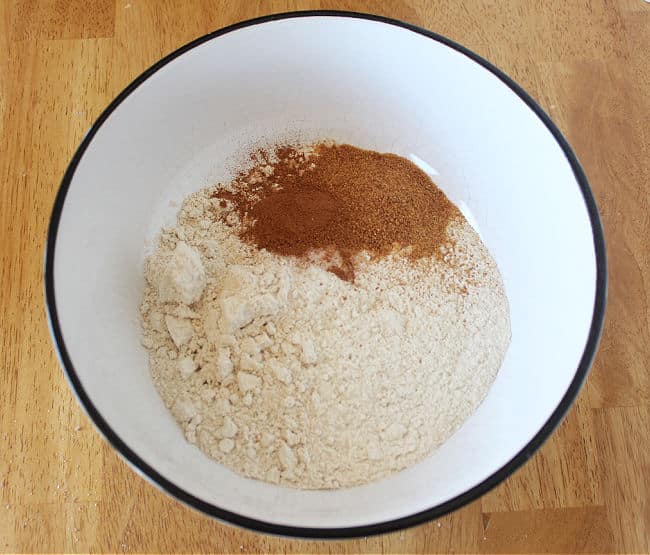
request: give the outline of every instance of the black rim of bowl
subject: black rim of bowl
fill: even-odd
[[[503,481],[528,460],[550,435],[563,419],[577,395],[587,375],[596,351],[604,319],[607,283],[606,258],[603,230],[594,198],[586,177],[576,157],[566,140],[549,117],[527,93],[508,76],[477,54],[447,38],[417,26],[381,16],[353,12],[312,10],[269,15],[237,23],[205,35],[185,45],[163,58],[140,75],[121,92],[102,113],[87,133],[74,155],[65,173],[55,200],[48,230],[45,263],[45,286],[46,304],[52,336],[64,371],[80,403],[105,439],[118,451],[135,470],[161,489],[183,503],[219,520],[264,533],[305,538],[349,538],[390,532],[424,523],[458,509],[476,499]],[[313,16],[322,17],[343,17],[370,20],[404,28],[429,38],[463,54],[492,73],[510,88],[542,121],[562,149],[573,170],[578,185],[581,191],[591,223],[596,259],[596,289],[593,314],[588,338],[575,375],[559,404],[539,431],[510,461],[479,484],[452,499],[423,511],[396,519],[362,526],[325,528],[281,525],[250,518],[225,510],[189,494],[159,474],[122,441],[98,411],[83,386],[74,368],[67,350],[57,314],[54,280],[54,261],[58,227],[67,192],[78,164],[97,131],[128,95],[158,70],[179,56],[205,42],[241,28],[278,20]]]

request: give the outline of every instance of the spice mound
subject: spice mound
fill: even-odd
[[[510,341],[509,307],[497,266],[475,231],[429,177],[407,159],[344,145],[321,143],[307,146],[284,146],[251,154],[251,163],[229,183],[208,187],[185,198],[175,226],[162,230],[157,250],[147,259],[145,292],[141,308],[144,346],[149,350],[151,372],[158,391],[190,441],[219,462],[243,476],[297,488],[324,489],[354,486],[380,479],[421,461],[454,433],[483,400],[495,378]]]
[[[318,144],[312,148],[278,147],[271,158],[264,151],[256,153],[260,163],[247,172],[242,172],[228,190],[216,191],[215,196],[223,200],[222,207],[232,206],[242,224],[239,232],[241,237],[259,247],[281,255],[303,256],[319,252],[330,262],[329,269],[344,279],[354,279],[354,257],[362,252],[380,256],[408,247],[412,257],[438,256],[442,245],[448,241],[446,230],[450,221],[461,217],[459,211],[435,185],[428,176],[409,160],[392,154],[383,154],[346,145]]]

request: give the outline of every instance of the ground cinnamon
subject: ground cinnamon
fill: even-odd
[[[405,158],[350,146],[320,143],[314,146],[313,154],[292,146],[278,147],[272,155],[259,151],[255,157],[257,164],[249,171],[239,175],[230,190],[219,189],[215,194],[223,207],[229,207],[237,213],[241,222],[240,235],[246,241],[278,254],[299,257],[320,255],[330,270],[342,279],[354,281],[354,257],[364,250],[376,258],[410,246],[409,257],[441,256],[440,247],[449,242],[446,231],[449,222],[460,215],[457,209],[423,171]]]

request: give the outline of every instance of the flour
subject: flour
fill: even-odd
[[[362,259],[353,284],[316,265],[269,253],[242,242],[234,231],[238,222],[230,220],[231,228],[217,217],[224,209],[212,195],[214,187],[188,196],[179,214],[177,226],[162,231],[159,247],[147,261],[145,294],[142,305],[143,343],[149,351],[152,376],[163,399],[184,430],[186,438],[216,460],[244,476],[293,487],[312,489],[347,487],[374,481],[419,462],[445,441],[480,404],[496,376],[510,340],[509,308],[497,267],[473,229],[464,220],[450,224],[449,233],[455,244],[445,255],[445,264],[427,257],[413,262],[396,254],[378,260]]]

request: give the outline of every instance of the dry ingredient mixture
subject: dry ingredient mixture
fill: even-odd
[[[406,159],[344,145],[321,143],[307,147],[285,146],[252,154],[252,167],[227,184],[219,184],[190,195],[181,208],[176,226],[162,231],[159,247],[146,263],[146,287],[142,305],[143,343],[149,351],[152,375],[161,396],[182,427],[188,440],[218,461],[242,475],[284,485],[312,489],[346,487],[370,482],[419,462],[447,439],[478,406],[495,378],[510,340],[509,309],[498,268],[475,232],[428,176]]]

